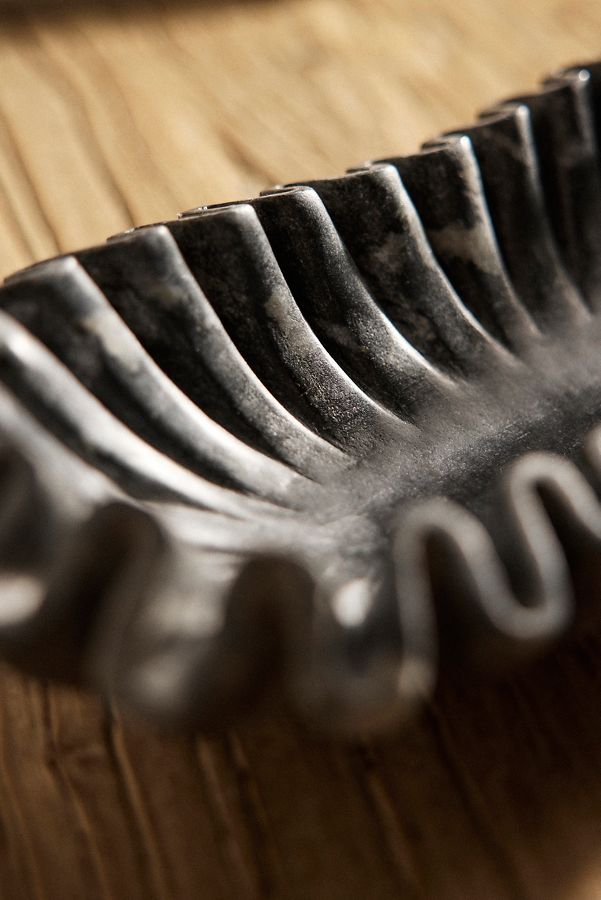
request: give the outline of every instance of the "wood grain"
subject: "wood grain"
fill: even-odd
[[[234,900],[388,900],[598,900],[601,896],[601,753],[599,640],[579,641],[505,684],[448,686],[416,724],[384,741],[336,745],[306,734],[282,714],[258,715],[235,730],[215,737],[158,735],[77,692],[41,685],[4,670],[0,697],[0,899],[5,900]],[[0,275],[50,254],[97,242],[126,227],[173,216],[189,206],[253,195],[268,184],[336,174],[364,159],[412,151],[427,137],[472,118],[475,111],[499,97],[533,87],[537,79],[558,65],[596,56],[601,41],[601,6],[594,0],[347,0],[275,0],[268,2],[203,2],[166,7],[142,2],[129,6],[64,3],[58,11],[3,13],[0,28]]]

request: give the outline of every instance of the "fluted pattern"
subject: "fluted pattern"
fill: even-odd
[[[334,179],[272,189],[255,200],[191,210],[176,221],[136,229],[97,247],[41,263],[8,279],[0,294],[0,653],[35,674],[83,682],[163,722],[210,723],[274,684],[308,719],[342,732],[382,727],[405,715],[430,694],[440,671],[462,665],[478,672],[508,666],[541,650],[569,628],[594,616],[601,565],[601,366],[598,362],[601,295],[601,63],[564,71],[546,82],[540,93],[508,101],[481,116],[474,125],[427,143],[417,155],[374,162]]]

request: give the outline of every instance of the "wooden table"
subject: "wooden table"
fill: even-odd
[[[0,704],[0,898],[6,900],[245,900],[253,898],[308,900],[425,900],[594,900],[601,897],[601,754],[599,642],[591,637],[499,686],[455,685],[442,693],[417,723],[387,740],[340,745],[319,741],[277,713],[258,717],[221,736],[159,736],[142,724],[127,724],[92,698],[2,673]],[[278,0],[271,2],[197,2],[168,8],[145,4],[104,9],[98,1],[78,9],[67,0],[58,13],[1,15],[0,33],[0,275],[42,257],[89,244],[134,224],[167,218],[192,205],[248,196],[273,183],[337,174],[363,159],[413,151],[421,140],[472,118],[475,110],[500,97],[529,88],[554,66],[595,56],[601,41],[601,5],[595,0]]]

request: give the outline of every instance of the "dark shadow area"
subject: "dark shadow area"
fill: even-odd
[[[394,740],[373,743],[373,757],[401,816],[420,816],[408,829],[423,836],[412,845],[420,861],[420,871],[426,872],[425,896],[446,897],[445,883],[451,872],[466,896],[501,896],[550,900],[558,900],[586,894],[587,875],[593,871],[597,891],[601,882],[601,723],[599,712],[601,689],[601,632],[593,636],[567,644],[514,676],[494,683],[452,679],[440,689],[433,705],[420,722]],[[440,785],[436,798],[432,792],[432,783]],[[446,861],[442,866],[434,864],[441,856]],[[424,809],[424,797],[431,798]]]
[[[263,799],[264,814],[279,824],[285,862],[312,898],[369,896],[370,884],[378,885],[377,898],[506,898],[516,900],[567,900],[601,886],[601,633],[561,648],[513,677],[495,683],[455,680],[440,689],[433,705],[415,721],[389,738],[346,745],[313,737],[287,723],[250,722],[240,730],[256,788]],[[274,871],[273,896],[287,896]],[[302,847],[303,859],[295,860],[295,848]]]
[[[107,900],[138,899],[137,886],[152,882],[160,862],[170,887],[161,897],[236,900],[377,900],[565,900],[598,895],[601,882],[601,634],[564,647],[514,677],[492,685],[476,679],[446,685],[423,715],[385,739],[343,743],[311,734],[273,707],[221,735],[164,735],[141,723],[105,714],[97,700],[62,688],[46,692],[53,711],[49,721],[40,704],[40,684],[3,673],[1,713],[3,741],[2,796],[17,796],[27,819],[27,837],[36,855],[17,871],[6,848],[22,852],[26,837],[13,821],[11,804],[0,808],[0,876],[11,898],[20,899],[17,887],[37,869],[43,876],[47,900],[92,895],[99,885],[84,856],[69,857],[73,846],[81,851],[69,793],[54,793],[55,782],[48,778],[48,758],[83,808],[91,841],[101,849],[109,883],[103,889]],[[124,817],[124,782],[152,823],[152,853],[134,823]]]
[[[103,18],[130,16],[143,14],[160,15],[181,9],[216,10],[237,6],[247,7],[267,5],[275,0],[7,0],[0,3],[0,23],[15,25],[30,21],[34,18],[39,21],[59,20],[81,15]]]
[[[427,765],[446,770],[461,801],[477,842],[467,841],[464,851],[468,865],[471,846],[487,857],[509,896],[558,900],[586,893],[587,874],[593,869],[597,891],[601,882],[601,723],[599,712],[601,688],[601,633],[570,643],[509,679],[494,684],[452,681],[441,689],[432,710],[424,717],[423,732],[430,735]],[[441,827],[438,840],[453,842],[451,821],[447,835]],[[394,756],[407,754],[406,745],[400,735]],[[398,768],[399,784],[404,779]]]

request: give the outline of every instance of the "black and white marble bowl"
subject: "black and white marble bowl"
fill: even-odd
[[[100,246],[35,265],[9,278],[0,292],[0,654],[31,673],[83,683],[162,723],[202,725],[220,721],[275,685],[308,720],[345,733],[385,727],[406,715],[430,694],[440,673],[459,667],[478,675],[506,668],[545,650],[571,628],[594,617],[598,601],[601,557],[601,64],[573,67],[546,81],[540,93],[510,100],[482,115],[475,124],[428,143],[414,156],[369,163],[339,178],[277,188],[253,200],[193,210],[176,220],[133,230]]]

